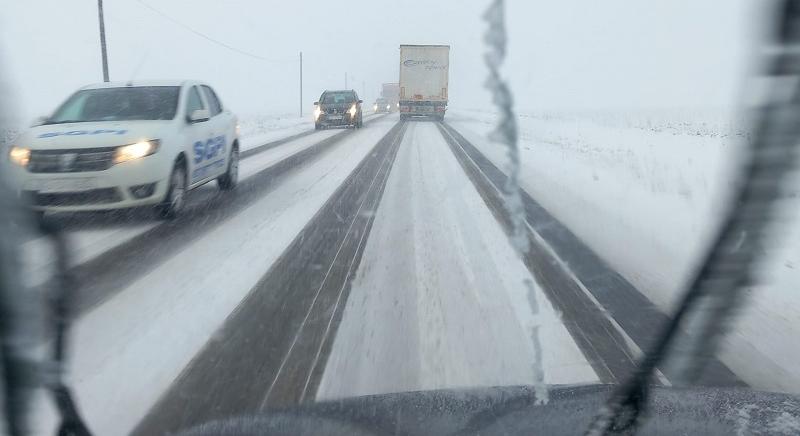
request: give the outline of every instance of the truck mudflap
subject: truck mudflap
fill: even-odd
[[[443,117],[446,111],[447,103],[443,101],[400,101],[400,113],[408,115],[426,115]]]

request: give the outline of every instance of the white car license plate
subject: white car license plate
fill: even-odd
[[[63,179],[54,179],[38,180],[32,181],[27,184],[26,189],[38,191],[42,193],[57,193],[83,191],[95,189],[97,185],[95,178],[65,178]]]
[[[331,120],[342,120],[343,118],[343,116],[341,115],[332,115],[328,117]]]

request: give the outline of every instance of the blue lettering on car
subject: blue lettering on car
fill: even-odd
[[[220,169],[224,166],[224,159],[219,159],[225,147],[226,141],[226,137],[223,135],[210,138],[204,141],[197,141],[192,145],[194,155],[193,160],[196,165],[201,165],[192,172],[192,182],[206,178],[211,172]],[[217,158],[217,160],[211,163],[203,164],[204,161],[210,161]]]
[[[226,141],[224,135],[210,138],[205,141],[196,141],[193,145],[194,163],[199,164],[205,160],[210,160],[220,155],[221,151],[224,150]]]
[[[49,138],[61,136],[75,136],[92,135],[109,134],[118,135],[122,135],[128,132],[127,130],[123,129],[99,129],[97,130],[78,130],[62,132],[49,132],[43,133],[38,135],[37,138]]]
[[[202,167],[196,168],[192,173],[192,182],[198,181],[207,177],[212,171],[212,170],[216,171],[220,169],[224,166],[224,161],[225,160],[221,159],[206,165]]]

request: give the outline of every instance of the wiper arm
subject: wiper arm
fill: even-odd
[[[44,222],[41,227],[44,233],[51,238],[55,246],[57,272],[56,288],[52,300],[52,317],[55,336],[54,340],[53,359],[56,366],[56,374],[50,386],[58,410],[61,416],[61,423],[57,433],[60,436],[91,436],[91,432],[84,423],[73,399],[71,391],[64,381],[63,369],[66,358],[67,344],[67,334],[69,330],[71,318],[71,304],[74,299],[74,279],[69,270],[69,254],[65,235],[55,225]]]
[[[756,121],[754,139],[749,145],[747,158],[742,163],[740,180],[722,225],[699,270],[682,298],[679,308],[668,324],[660,334],[654,346],[644,357],[632,378],[618,388],[587,431],[587,435],[634,434],[642,420],[641,416],[650,392],[649,383],[655,370],[664,360],[688,314],[704,301],[710,303],[693,342],[688,358],[694,357],[684,372],[684,377],[688,383],[696,380],[708,357],[714,354],[731,316],[744,301],[743,289],[751,283],[756,271],[756,256],[766,240],[767,230],[777,212],[778,201],[783,183],[797,168],[798,147],[800,143],[800,35],[800,0],[784,0],[777,19],[776,32],[770,45],[765,47],[771,56],[764,75],[771,79],[767,102],[761,110]],[[774,79],[793,78],[794,89],[788,90]],[[786,94],[791,98],[784,102]]]
[[[64,120],[60,121],[47,121],[42,124],[43,125],[52,125],[59,124],[76,123],[85,122],[87,121],[73,120]]]

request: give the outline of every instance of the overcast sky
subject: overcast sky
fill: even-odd
[[[214,44],[153,11],[136,0],[105,0],[111,79],[191,78],[205,80],[217,88],[224,103],[241,114],[298,112],[299,108],[298,52],[304,53],[304,101],[306,113],[324,88],[342,88],[348,72],[349,84],[370,101],[376,97],[381,82],[398,81],[398,46],[402,43],[451,44],[450,104],[457,107],[482,107],[490,102],[482,85],[487,71],[482,64],[484,23],[480,17],[489,0],[350,0],[346,2],[247,0],[141,0],[177,21],[227,45],[269,60],[258,60]],[[754,33],[753,5],[760,0],[508,0],[509,59],[505,71],[511,79],[518,107],[532,109],[671,107],[730,105],[737,97]],[[79,86],[102,80],[98,34],[96,0],[0,0],[0,32],[5,65],[16,85],[16,104],[23,119],[49,112]]]

